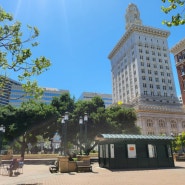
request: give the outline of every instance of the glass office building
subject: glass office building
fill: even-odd
[[[34,98],[34,97],[27,95],[25,95],[25,93],[22,87],[22,84],[13,80],[9,78],[7,78],[6,82],[1,91],[2,92],[0,95],[0,105],[7,105],[9,104],[13,106],[18,107],[20,106],[22,102],[25,102],[29,100]],[[42,98],[38,100],[40,101],[47,104],[51,103],[53,97],[58,97],[62,94],[65,93],[69,93],[69,91],[67,90],[61,90],[54,88],[43,88],[44,90]]]
[[[80,97],[79,100],[90,100],[94,97],[97,96],[101,97],[104,102],[105,106],[106,107],[110,106],[112,103],[112,94],[103,94],[99,93],[87,92],[83,92]]]

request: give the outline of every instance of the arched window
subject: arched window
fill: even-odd
[[[182,124],[182,128],[185,128],[185,121],[183,121]]]
[[[166,124],[164,120],[159,120],[159,127],[161,128],[165,128]]]
[[[147,121],[147,127],[153,127],[153,120],[149,119]]]
[[[170,122],[171,126],[171,128],[177,128],[177,124],[175,120],[171,120]]]

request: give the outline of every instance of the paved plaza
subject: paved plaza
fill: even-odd
[[[23,174],[16,176],[11,177],[3,175],[4,176],[0,175],[0,185],[180,185],[185,184],[185,162],[175,162],[175,168],[167,169],[147,169],[139,170],[141,169],[129,170],[113,170],[113,171],[99,167],[97,162],[93,164],[93,172],[79,173],[74,172],[70,173],[59,173],[51,174],[48,169],[49,169],[49,165],[24,165],[24,169]]]

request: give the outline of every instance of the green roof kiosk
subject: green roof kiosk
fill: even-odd
[[[112,169],[116,169],[139,168],[159,168],[174,167],[174,161],[172,151],[172,143],[173,137],[169,136],[164,136],[142,135],[136,135],[114,134],[101,134],[96,137],[96,140],[100,143],[98,144],[99,152],[99,166],[105,168]]]

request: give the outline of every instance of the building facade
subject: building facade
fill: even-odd
[[[185,39],[183,39],[172,48],[171,51],[174,55],[178,77],[181,93],[183,105],[185,105]]]
[[[90,100],[94,97],[97,96],[101,97],[104,102],[105,106],[106,107],[110,106],[112,103],[112,94],[103,94],[99,93],[87,92],[83,92],[80,97],[79,100]]]
[[[125,17],[126,21],[126,32],[118,42],[111,52],[108,57],[111,62],[112,80],[113,102],[114,104],[120,102],[126,106],[128,105],[134,107],[137,113],[137,124],[141,129],[142,134],[148,134],[159,135],[163,134],[168,135],[172,134],[177,134],[185,129],[184,127],[185,119],[183,110],[178,98],[176,92],[169,51],[167,38],[171,34],[167,31],[143,25],[140,16],[140,12],[135,4],[129,4],[128,8],[127,8]]]
[[[5,84],[3,87],[3,92],[4,93],[0,94],[0,105],[5,105],[9,104],[13,106],[18,107],[20,106],[22,102],[25,102],[31,99],[33,99],[33,97],[28,95],[25,95],[25,93],[22,87],[22,84],[13,80],[9,78],[8,77]],[[40,98],[38,101],[48,104],[52,102],[53,97],[58,97],[63,93],[69,93],[69,91],[67,90],[61,90],[54,88],[43,88],[44,90],[41,100]]]

